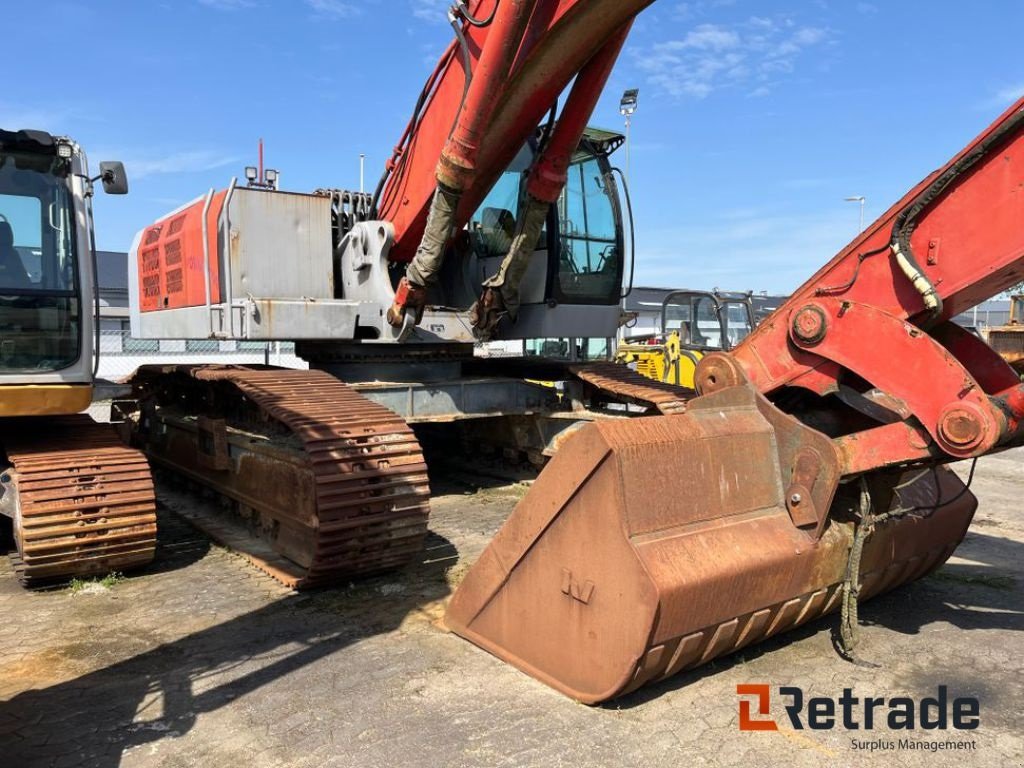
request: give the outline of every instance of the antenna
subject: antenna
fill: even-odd
[[[272,190],[276,191],[279,187],[280,174],[276,169],[264,168],[264,145],[262,137],[258,141],[258,166],[248,166],[244,169],[248,187]]]

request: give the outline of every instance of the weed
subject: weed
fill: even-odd
[[[73,578],[68,582],[68,590],[71,594],[88,593],[92,593],[109,590],[119,583],[125,580],[124,574],[114,571],[102,577],[89,579]]]

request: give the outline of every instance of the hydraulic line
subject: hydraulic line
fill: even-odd
[[[635,234],[634,221],[628,182],[622,170],[617,167],[613,167],[611,171],[619,175],[622,185],[624,198],[626,203],[630,234],[630,266],[628,283],[625,291],[621,294],[620,298],[624,298],[630,295],[634,283],[635,265]]]
[[[484,19],[476,19],[470,12],[467,4],[462,0],[458,0],[453,8],[458,10],[459,14],[471,25],[477,27],[484,27],[489,25],[495,17],[500,0],[495,0],[494,5],[489,16]]]
[[[550,140],[534,160],[527,184],[525,209],[522,213],[508,253],[494,275],[483,282],[483,294],[472,310],[474,328],[482,338],[489,338],[504,315],[515,321],[520,303],[519,286],[525,274],[550,207],[559,197],[565,186],[572,156],[579,144],[589,118],[608,78],[631,26],[627,25],[617,33],[587,62],[574,83],[560,117],[551,133]]]
[[[477,159],[486,128],[495,106],[494,94],[509,78],[516,55],[521,45],[537,0],[506,0],[496,6],[495,26],[489,35],[463,103],[457,113],[456,124],[446,143],[436,167],[437,183],[425,225],[425,230],[411,262],[396,291],[395,300],[387,314],[388,322],[395,326],[403,324],[407,309],[415,309],[418,319],[426,298],[426,288],[435,280],[443,262],[445,247],[455,226],[458,207],[463,193],[475,179]]]

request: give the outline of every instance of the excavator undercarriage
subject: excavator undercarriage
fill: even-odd
[[[424,459],[413,431],[397,414],[370,401],[334,377],[322,372],[218,366],[143,366],[132,379],[136,401],[128,425],[129,440],[144,447],[152,462],[215,489],[245,522],[251,536],[239,536],[224,520],[197,520],[200,526],[293,589],[319,586],[402,566],[420,552],[427,529],[429,490]]]
[[[143,450],[155,466],[216,493],[227,512],[212,514],[204,510],[184,513],[199,527],[284,584],[297,590],[323,586],[402,566],[421,553],[430,508],[427,466],[415,431],[400,415],[326,372],[242,366],[158,365],[141,367],[131,379],[132,395],[114,404],[125,441]],[[525,409],[518,418],[526,423],[546,414],[559,422],[547,455],[552,454],[574,428],[593,419],[621,419],[626,410],[609,410],[609,404],[638,413],[680,413],[692,390],[647,380],[622,366],[607,364],[547,365],[548,374],[577,380],[592,411]],[[488,446],[508,451],[516,441],[508,439],[492,418],[467,419]],[[422,422],[445,430],[456,426],[444,419],[419,417]]]

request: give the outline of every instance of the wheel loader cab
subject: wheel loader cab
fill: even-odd
[[[663,299],[659,330],[655,337],[644,341],[636,340],[623,342],[617,349],[616,360],[629,365],[646,377],[663,382],[693,388],[695,370],[702,357],[710,352],[728,351],[749,334],[754,326],[754,317],[749,294],[681,290],[670,293]]]
[[[661,333],[663,337],[677,333],[681,347],[701,354],[713,351],[728,351],[746,337],[752,330],[755,324],[749,296],[745,294],[693,291],[676,291],[667,295],[662,304]]]

